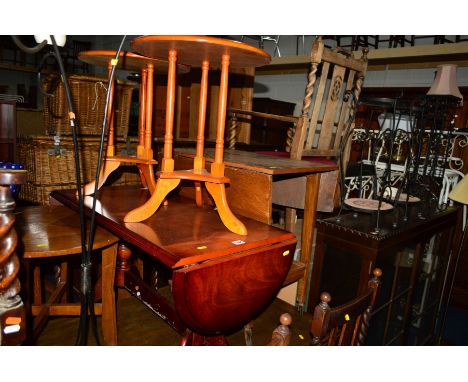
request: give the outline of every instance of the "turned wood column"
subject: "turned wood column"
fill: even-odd
[[[26,177],[26,172],[20,170],[16,171],[4,170],[0,170],[0,345],[16,345],[20,344],[24,341],[26,336],[25,313],[24,305],[19,295],[20,289],[20,282],[18,278],[20,263],[19,259],[15,251],[18,243],[18,238],[14,228],[15,216],[12,212],[15,207],[15,202],[10,193],[9,184],[20,184],[25,183]]]

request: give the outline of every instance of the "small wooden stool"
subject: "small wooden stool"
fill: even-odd
[[[80,303],[67,303],[68,277],[68,266],[69,256],[82,253],[79,214],[64,206],[34,206],[17,209],[16,227],[19,239],[18,252],[24,264],[25,276],[24,301],[26,308],[27,316],[34,317],[29,340],[34,343],[44,327],[49,316],[76,316],[80,314]],[[118,238],[107,231],[98,227],[95,234],[93,251],[102,250],[102,303],[95,305],[95,315],[102,315],[102,324],[103,342],[107,345],[117,345],[117,337],[114,282]],[[60,271],[56,278],[56,287],[47,302],[43,301],[41,282],[41,266],[40,259],[48,259],[60,256]],[[31,283],[31,272],[33,275]]]

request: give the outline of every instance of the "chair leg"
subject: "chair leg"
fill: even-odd
[[[33,295],[33,302],[36,306],[37,305],[42,303],[42,289],[41,272],[40,267],[36,265],[36,266],[33,267],[33,283],[32,287]]]
[[[253,346],[253,332],[252,332],[254,321],[252,321],[250,322],[244,326],[244,332],[245,344],[248,346]]]
[[[285,210],[285,230],[289,231],[290,232],[295,232],[297,219],[296,210],[297,209],[287,207]]]
[[[305,306],[310,271],[310,267],[312,260],[312,253],[315,228],[316,216],[318,193],[320,185],[320,174],[308,175],[307,177],[305,198],[304,207],[305,205],[301,242],[301,256],[300,261],[306,265],[304,277],[298,282],[297,307],[302,314]]]
[[[117,345],[117,334],[116,311],[116,296],[114,286],[114,277],[116,268],[117,256],[117,244],[107,248],[102,251],[102,321],[101,321],[103,337],[103,341],[105,345]]]

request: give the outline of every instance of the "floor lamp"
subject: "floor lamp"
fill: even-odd
[[[459,262],[463,249],[468,225],[463,216],[462,227],[463,227],[463,231],[456,255],[452,278],[445,308],[440,328],[439,342],[441,341],[443,334],[448,309],[451,297]],[[468,204],[468,173],[463,178],[452,190],[447,197],[454,201],[463,204],[465,208]]]

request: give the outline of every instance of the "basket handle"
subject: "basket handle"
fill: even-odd
[[[44,88],[41,78],[43,68],[48,58],[52,56],[56,59],[55,53],[53,52],[49,52],[43,56],[39,64],[38,69],[37,77],[40,91],[44,96],[53,97],[54,97],[54,94],[50,93],[47,92]]]

